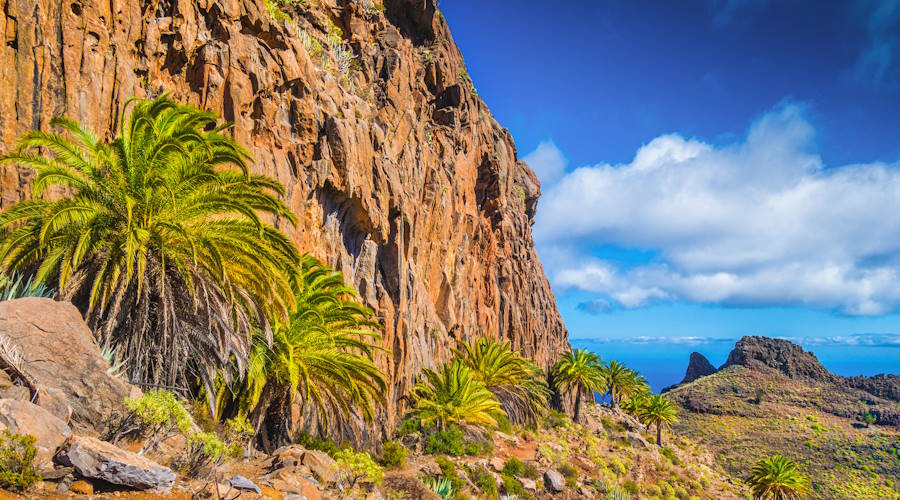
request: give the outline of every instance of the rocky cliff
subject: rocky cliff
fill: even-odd
[[[692,352],[689,359],[689,363],[684,377],[680,384],[685,384],[693,381],[699,378],[715,373],[716,369],[708,360],[704,355],[698,352]]]
[[[342,269],[383,322],[385,353],[379,361],[393,383],[384,421],[387,428],[418,370],[446,359],[454,340],[485,333],[502,336],[546,367],[568,345],[567,334],[533,245],[531,227],[540,187],[534,174],[518,157],[511,135],[495,121],[467,75],[463,59],[434,0],[337,1],[330,0],[3,0],[0,16],[0,151],[6,150],[28,129],[47,129],[51,117],[63,114],[82,121],[102,136],[111,137],[130,96],[153,96],[169,90],[176,99],[213,110],[234,123],[234,135],[256,155],[255,170],[275,177],[287,187],[287,201],[300,218],[299,226],[289,231],[299,247]],[[29,196],[30,171],[7,166],[0,174],[0,203],[3,207]]]
[[[777,370],[791,378],[804,378],[824,382],[836,382],[839,378],[832,374],[821,364],[812,352],[804,351],[801,346],[786,340],[755,336],[744,336],[735,345],[722,368],[737,365],[753,368],[769,368]]]

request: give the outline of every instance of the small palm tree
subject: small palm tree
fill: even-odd
[[[649,388],[644,378],[635,371],[614,360],[610,360],[609,362],[602,365],[601,370],[607,386],[607,390],[614,407],[618,407],[624,398],[643,393],[648,392]]]
[[[31,200],[17,203],[0,214],[0,270],[34,271],[35,281],[57,287],[61,298],[75,302],[99,338],[99,344],[111,347],[126,361],[131,382],[192,388],[198,379],[211,392],[218,369],[234,358],[240,368],[247,362],[253,325],[268,326],[268,318],[286,317],[291,304],[290,281],[295,273],[298,253],[289,238],[262,219],[263,215],[293,224],[294,216],[279,198],[284,188],[275,180],[248,172],[252,156],[229,135],[214,113],[181,105],[163,96],[151,101],[129,99],[126,110],[133,105],[113,142],[101,142],[84,125],[62,117],[50,122],[63,133],[33,131],[22,137],[14,151],[0,157],[0,163],[14,163],[35,170]]]
[[[808,478],[798,470],[796,464],[790,459],[780,455],[775,455],[758,461],[752,469],[749,482],[755,499],[766,500],[789,500],[802,499],[809,493],[810,489]]]
[[[411,391],[411,396],[414,403],[413,414],[419,417],[423,425],[435,424],[440,431],[451,425],[472,425],[492,428],[497,426],[497,418],[505,415],[500,403],[481,381],[477,379],[470,368],[458,360],[442,365],[440,371],[423,370],[424,380],[416,384]]]
[[[652,394],[643,399],[637,412],[639,419],[646,425],[655,425],[657,433],[657,442],[659,446],[663,446],[662,439],[662,427],[677,422],[677,413],[674,405],[667,399],[661,395],[656,394]]]
[[[525,358],[511,348],[509,343],[483,337],[463,344],[454,351],[458,359],[472,370],[474,376],[483,383],[497,398],[512,422],[517,423],[535,422],[546,410],[550,392],[542,370],[533,362]]]
[[[567,393],[573,389],[576,391],[574,414],[573,419],[577,422],[581,420],[582,394],[586,391],[591,395],[592,401],[594,392],[606,392],[606,384],[601,370],[602,361],[599,356],[587,350],[577,349],[564,354],[554,366],[552,370],[554,382],[561,393]]]
[[[257,333],[245,376],[237,390],[238,416],[249,416],[260,431],[259,440],[265,449],[272,449],[287,442],[302,424],[316,424],[323,433],[327,433],[331,422],[340,423],[342,430],[356,431],[350,424],[353,415],[359,414],[368,422],[373,421],[376,402],[382,399],[386,387],[383,374],[372,361],[380,337],[380,324],[375,321],[373,311],[357,302],[355,290],[344,282],[343,275],[306,254],[301,259],[301,270],[294,301],[296,305],[286,324],[276,324],[271,345],[262,333]],[[300,422],[290,409],[298,396],[302,402],[305,415],[313,417],[314,422]],[[219,408],[229,404],[229,389],[222,384],[219,391]]]

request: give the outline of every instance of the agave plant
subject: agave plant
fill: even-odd
[[[431,475],[423,477],[423,482],[427,488],[437,495],[443,500],[448,500],[452,498],[454,493],[452,483],[450,479],[442,476],[429,476]]]
[[[605,496],[606,500],[631,500],[630,494],[626,491],[622,490],[617,486],[607,492]]]
[[[652,394],[642,399],[638,408],[637,413],[638,418],[646,425],[655,425],[657,433],[657,444],[663,447],[662,438],[662,428],[667,425],[677,422],[677,413],[674,405],[662,395]]]
[[[14,151],[0,157],[0,163],[12,163],[35,169],[31,200],[17,203],[0,214],[0,270],[36,269],[35,282],[58,285],[59,295],[77,304],[103,345],[113,346],[128,363],[128,377],[135,383],[189,387],[199,379],[210,391],[219,368],[234,359],[241,368],[249,357],[252,326],[257,325],[268,331],[268,318],[286,317],[293,299],[290,284],[299,255],[290,240],[261,216],[292,224],[295,218],[279,199],[284,190],[276,180],[249,173],[250,154],[234,140],[215,114],[179,104],[164,95],[154,100],[128,100],[120,135],[110,142],[99,141],[85,126],[66,118],[56,118],[50,123],[62,133],[33,131],[22,137]]]
[[[26,281],[21,274],[15,273],[8,277],[0,274],[0,301],[11,300],[26,297],[35,297],[52,298],[54,294],[52,290],[43,283],[38,283],[34,281],[34,276],[30,276]]]
[[[554,382],[560,392],[568,392],[573,389],[576,391],[576,396],[573,419],[576,422],[580,421],[583,393],[587,391],[593,397],[594,392],[606,392],[606,383],[601,371],[602,361],[599,356],[584,349],[576,349],[565,354],[553,367],[552,372]]]
[[[356,413],[369,422],[374,418],[374,404],[381,399],[386,388],[383,374],[374,364],[372,359],[380,337],[380,324],[375,321],[373,311],[357,302],[355,290],[346,284],[343,275],[306,254],[301,259],[301,270],[294,301],[296,305],[287,322],[276,324],[271,345],[261,332],[256,336],[247,371],[236,392],[240,415],[250,415],[256,427],[264,429],[261,438],[266,449],[285,443],[296,431],[300,423],[290,409],[296,397],[300,399],[306,414],[314,415],[321,430],[327,433],[331,420],[346,425]],[[219,407],[224,406],[231,391],[223,384],[220,388]]]
[[[748,482],[753,493],[755,499],[768,500],[791,500],[804,498],[810,491],[808,478],[798,470],[796,464],[790,459],[780,455],[775,455],[761,460],[754,465]]]
[[[494,395],[487,388],[484,383],[477,379],[470,368],[458,360],[442,365],[439,372],[428,369],[423,370],[424,380],[416,384],[411,391],[411,396],[415,406],[411,412],[418,417],[423,425],[435,424],[441,431],[451,425],[462,425],[467,424],[477,426],[496,427],[498,418],[506,414]]]
[[[479,380],[493,393],[512,422],[517,423],[536,422],[546,410],[550,392],[544,377],[544,372],[533,362],[525,358],[511,348],[510,343],[484,337],[463,344],[454,351],[457,358],[472,371],[473,375]]]

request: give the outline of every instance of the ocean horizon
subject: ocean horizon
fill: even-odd
[[[688,365],[690,354],[695,351],[703,354],[717,369],[725,363],[738,338],[660,337],[570,339],[572,347],[587,349],[601,356],[604,361],[614,359],[637,371],[646,378],[652,390],[657,393],[664,388],[679,383],[683,378]],[[843,376],[890,374],[900,374],[900,336],[890,335],[860,335],[847,337],[820,338],[812,337],[787,339],[800,345],[806,351],[812,352],[830,372]]]

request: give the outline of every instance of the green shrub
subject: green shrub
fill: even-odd
[[[507,474],[514,477],[522,477],[524,470],[524,463],[519,459],[515,457],[510,457],[512,458],[507,459],[503,467],[502,472],[503,474]]]
[[[435,461],[440,469],[441,471],[441,476],[448,479],[451,483],[453,491],[459,493],[465,488],[465,481],[459,477],[458,471],[456,465],[450,460],[445,457],[436,457]]]
[[[146,442],[141,450],[142,454],[155,449],[164,440],[178,433],[187,435],[192,425],[192,419],[188,411],[171,392],[163,390],[152,390],[145,393],[138,399],[125,398],[124,405],[129,411],[112,425],[103,439],[115,444],[127,436],[138,436],[146,438]]]
[[[189,477],[196,477],[203,467],[211,463],[218,463],[226,453],[226,446],[214,432],[196,432],[188,438],[184,454],[177,462],[176,467]]]
[[[529,462],[525,464],[522,474],[522,476],[530,479],[534,480],[538,479],[541,475],[535,463]]]
[[[524,488],[521,482],[514,477],[508,474],[502,474],[501,476],[504,493],[508,496],[524,497],[529,493]]]
[[[294,440],[300,445],[311,450],[323,451],[333,458],[341,451],[340,447],[333,441],[329,439],[311,436],[311,435],[305,432],[299,432]]]
[[[608,464],[608,468],[618,476],[622,476],[626,474],[627,470],[624,464],[616,457],[610,457]]]
[[[661,496],[665,497],[669,497],[674,495],[674,488],[667,482],[663,480],[659,480],[657,484],[658,489],[659,488]]]
[[[403,437],[412,434],[421,430],[421,423],[419,418],[415,416],[412,416],[402,419],[397,430],[397,437]]]
[[[627,493],[631,495],[635,495],[640,492],[640,488],[635,481],[631,480],[627,480],[623,483],[622,487]]]
[[[680,465],[680,461],[674,452],[669,446],[665,446],[662,450],[662,454],[667,458],[675,465]]]
[[[388,441],[383,444],[381,460],[382,464],[387,467],[402,467],[406,464],[407,450],[401,443],[395,441]]]
[[[487,497],[492,499],[497,497],[498,489],[497,483],[493,475],[482,466],[475,465],[468,469],[468,475],[471,482],[477,486],[485,495]]]
[[[23,490],[41,479],[34,465],[34,460],[36,452],[35,443],[35,437],[31,435],[22,435],[13,433],[6,429],[0,435],[0,486],[19,490]]]
[[[145,429],[155,430],[173,428],[185,434],[189,432],[192,421],[189,413],[171,392],[164,390],[152,390],[145,393],[138,399],[126,398],[124,404],[135,416]]]
[[[564,463],[559,466],[558,470],[564,477],[567,485],[571,488],[575,488],[577,484],[578,474],[577,469],[568,463]]]
[[[255,429],[245,416],[241,415],[225,420],[225,440],[227,444],[227,449],[226,453],[229,457],[236,458],[243,456],[244,450],[249,447],[250,442],[255,434]]]
[[[544,420],[544,425],[549,428],[560,429],[566,428],[570,426],[572,422],[570,418],[565,413],[551,409],[548,412]]]
[[[479,440],[467,440],[464,432],[460,427],[452,426],[444,430],[435,431],[428,435],[426,439],[424,448],[426,454],[445,454],[454,456],[471,455],[480,455],[493,451],[493,443],[491,439]]]
[[[351,449],[345,449],[337,452],[334,457],[340,472],[349,484],[350,490],[356,485],[359,480],[364,478],[374,485],[380,485],[384,477],[384,469],[376,463],[367,452],[356,452]]]

